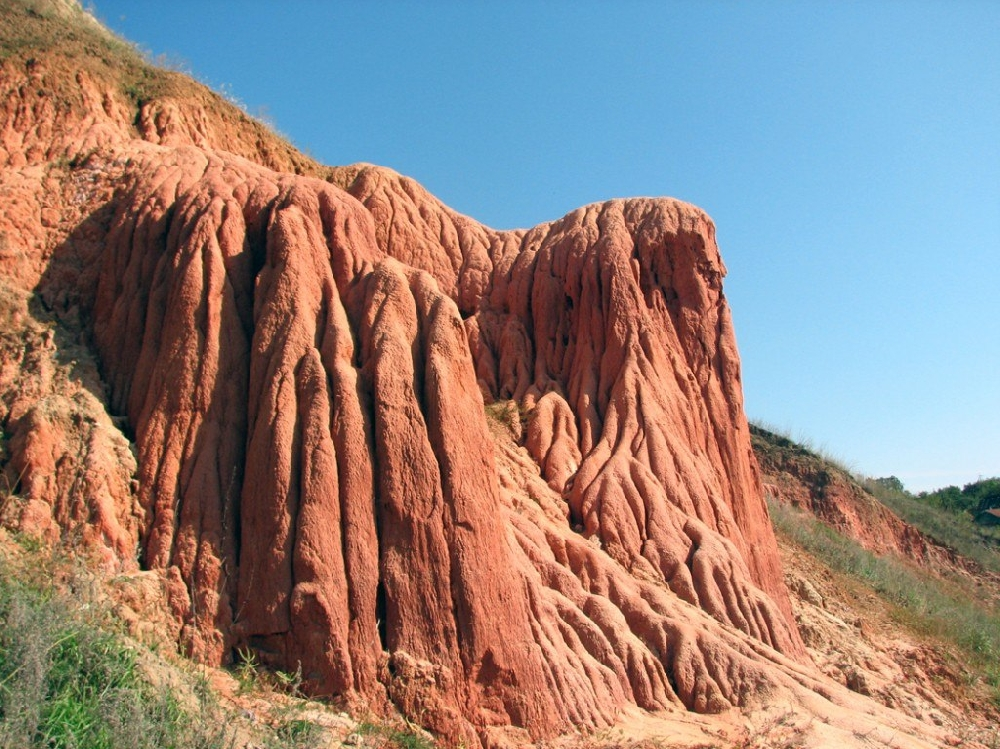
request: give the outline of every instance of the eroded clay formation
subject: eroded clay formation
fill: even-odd
[[[40,71],[5,67],[4,188],[40,211],[76,189],[85,191],[76,214],[65,208],[34,250],[6,259],[9,278],[32,279],[49,308],[79,324],[98,356],[110,414],[121,420],[136,449],[135,483],[116,461],[119,444],[104,436],[88,461],[109,461],[101,507],[75,487],[64,492],[97,529],[92,540],[125,565],[137,545],[143,565],[163,572],[184,648],[207,662],[227,662],[237,647],[253,647],[268,665],[301,672],[312,693],[362,700],[376,709],[391,703],[451,740],[488,744],[610,724],[626,704],[714,711],[751,702],[774,685],[774,663],[788,670],[805,654],[791,618],[742,405],[739,363],[712,223],[699,209],[671,199],[620,200],[589,206],[529,231],[497,232],[449,210],[412,181],[382,168],[359,166],[330,170],[325,180],[273,170],[274,159],[223,152],[210,115],[174,101],[147,106],[131,126],[122,103],[84,83],[75,141],[60,130],[43,149],[45,108],[26,111],[17,88]],[[57,154],[80,159],[51,185],[32,170]],[[60,489],[40,480],[20,488],[56,508]],[[33,439],[24,406],[4,424],[26,445]],[[13,444],[12,467],[42,476],[28,452]]]

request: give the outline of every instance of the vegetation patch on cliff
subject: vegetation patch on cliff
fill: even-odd
[[[247,746],[262,749],[301,749],[339,744],[340,736],[358,730],[346,716],[293,696],[276,694],[265,680],[255,680],[248,690],[229,698],[219,684],[233,680],[222,671],[196,666],[155,644],[138,641],[127,633],[109,598],[108,581],[91,569],[80,550],[50,548],[32,536],[0,529],[0,749],[230,749]],[[390,733],[395,730],[373,721],[372,729]]]

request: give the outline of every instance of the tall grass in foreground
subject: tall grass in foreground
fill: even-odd
[[[770,501],[769,508],[773,524],[778,534],[796,544],[835,570],[858,579],[893,606],[893,619],[921,635],[928,635],[956,646],[965,657],[966,664],[993,688],[995,702],[1000,706],[1000,612],[990,610],[979,603],[972,592],[913,567],[895,556],[877,556],[808,514],[778,502]]]
[[[30,580],[0,559],[0,746],[4,749],[147,749],[225,749],[223,722],[194,718],[208,705],[183,706],[173,690],[155,688],[141,668],[139,654],[124,637],[87,618],[79,602],[45,582]],[[89,616],[98,616],[91,607]]]

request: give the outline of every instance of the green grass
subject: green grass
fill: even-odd
[[[794,543],[832,568],[859,580],[892,606],[894,620],[916,633],[933,637],[956,648],[965,657],[966,665],[993,689],[994,700],[1000,707],[1000,612],[980,604],[973,590],[914,567],[897,557],[875,555],[810,515],[778,502],[769,502],[769,508],[775,529],[780,536]]]
[[[7,0],[0,29],[0,60],[12,59],[30,61],[43,52],[54,51],[98,80],[119,80],[123,92],[136,103],[161,95],[171,87],[173,81],[169,72],[160,70],[147,63],[143,54],[132,45],[111,34],[97,23],[81,8],[59,0]]]
[[[71,559],[19,543],[0,549],[0,749],[234,749],[245,744],[270,749],[310,749],[327,741],[326,730],[301,716],[300,707],[294,700],[273,714],[269,720],[250,724],[238,721],[233,707],[224,707],[208,685],[208,678],[162,660],[146,647],[129,639],[100,600],[98,580]],[[297,688],[297,675],[287,674],[281,683],[288,692]]]
[[[183,706],[174,691],[155,688],[140,666],[140,651],[100,619],[98,612],[81,608],[71,595],[43,582],[48,575],[27,579],[5,562],[0,562],[0,747],[14,749],[83,749],[183,749],[210,749],[227,747],[222,726],[199,719],[202,711],[212,712],[212,705],[198,704],[196,712]]]
[[[369,738],[364,745],[373,746],[377,749],[434,749],[434,743],[422,733],[408,724],[397,726],[380,722],[364,721],[358,724],[357,732],[360,736]]]
[[[307,720],[292,718],[279,725],[276,730],[276,738],[287,746],[311,746],[314,739],[318,738],[320,730],[317,725]]]

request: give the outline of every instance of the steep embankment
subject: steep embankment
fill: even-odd
[[[757,425],[750,425],[753,449],[759,464],[766,494],[781,502],[807,511],[839,532],[856,541],[866,550],[880,554],[891,553],[934,570],[949,570],[977,575],[994,580],[996,576],[971,559],[963,556],[954,549],[903,520],[859,483],[850,472],[789,439]]]
[[[759,460],[800,633],[815,664],[827,675],[857,692],[930,724],[949,727],[952,744],[995,746],[1000,705],[1000,621],[995,610],[1000,581],[995,573],[996,554],[967,536],[972,524],[958,517],[946,518],[927,509],[912,515],[927,522],[919,528],[901,520],[864,487],[884,491],[878,481],[857,481],[847,470],[787,438],[751,424],[753,447]],[[887,498],[906,509],[922,502],[899,491]],[[948,538],[975,556],[969,558],[944,542]]]
[[[12,325],[4,337],[0,420],[5,436],[4,473],[21,496],[7,510],[25,529],[64,539],[79,535],[112,566],[158,570],[184,647],[202,661],[226,662],[236,648],[251,648],[269,665],[302,672],[307,689],[384,709],[390,703],[452,741],[496,745],[611,724],[628,706],[716,711],[754,703],[777,691],[825,690],[811,670],[792,617],[742,408],[738,360],[712,223],[699,209],[670,199],[612,200],[527,231],[496,232],[447,209],[412,181],[377,167],[319,168],[196,84],[146,67],[73,5],[54,1],[6,8],[7,55],[0,66],[0,267]],[[527,419],[523,445],[498,443],[487,404],[508,400]]]
[[[750,427],[753,447],[761,470],[766,492],[781,502],[803,509],[859,542],[868,550],[890,551],[919,560],[925,559],[933,547],[915,528],[904,523],[888,509],[862,488],[849,473],[786,437],[755,424]]]

